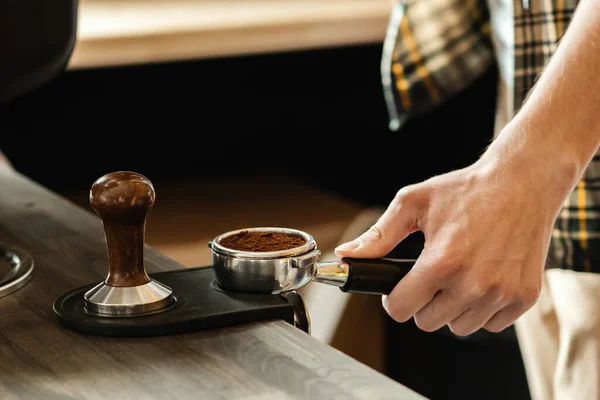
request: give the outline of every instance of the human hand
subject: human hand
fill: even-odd
[[[421,230],[425,237],[425,246],[414,267],[383,300],[384,308],[395,321],[404,322],[413,317],[417,326],[424,331],[433,331],[447,325],[455,335],[466,336],[482,328],[497,333],[510,325],[536,302],[541,288],[542,276],[554,221],[562,203],[550,194],[545,180],[515,164],[515,168],[497,162],[495,157],[486,157],[467,168],[434,177],[426,181],[401,189],[380,218],[369,230],[354,240],[337,247],[335,251],[337,257],[377,258],[385,256],[401,241],[415,231]]]

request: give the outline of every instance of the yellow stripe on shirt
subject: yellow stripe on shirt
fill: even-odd
[[[408,23],[407,18],[403,18],[400,24],[400,33],[405,43],[409,53],[409,56],[416,67],[416,73],[422,80],[429,94],[435,102],[440,101],[440,94],[431,81],[429,72],[425,66],[424,66],[422,58],[419,53],[414,39]]]
[[[395,77],[396,87],[399,93],[402,106],[405,110],[408,110],[413,106],[409,96],[408,91],[408,83],[405,77],[402,65],[398,62],[394,62],[392,66],[392,71]]]
[[[564,25],[563,21],[564,15],[564,0],[557,0],[556,8],[557,12],[556,17],[556,28],[557,34],[560,38],[564,33]]]
[[[580,244],[583,251],[584,265],[584,272],[591,272],[591,267],[588,255],[588,237],[587,224],[586,201],[586,187],[585,182],[582,178],[578,183],[577,188],[578,218],[579,222],[579,232]]]

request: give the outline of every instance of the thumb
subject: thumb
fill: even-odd
[[[381,217],[372,227],[357,238],[349,242],[342,244],[335,249],[335,255],[340,258],[348,257],[361,258],[376,258],[383,257],[389,253],[399,243],[412,233],[419,230],[419,221],[424,211],[424,205],[428,203],[423,200],[418,185],[411,187],[406,187],[400,190]]]

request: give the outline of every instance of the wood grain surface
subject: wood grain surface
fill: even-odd
[[[104,279],[107,272],[107,256],[102,226],[99,218],[25,177],[8,169],[0,169],[0,241],[21,247],[32,255],[36,265],[32,281],[22,289],[0,300],[0,398],[4,400],[17,399],[293,399],[422,399],[418,394],[282,321],[263,322],[189,334],[149,338],[114,338],[87,336],[67,330],[57,325],[53,318],[52,305],[57,297],[68,290]],[[146,245],[144,258],[149,273],[184,268],[179,264]]]

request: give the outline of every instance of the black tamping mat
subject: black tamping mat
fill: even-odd
[[[84,293],[98,283],[77,288],[60,296],[55,302],[53,308],[55,317],[61,325],[73,330],[93,335],[130,337],[153,336],[190,332],[208,329],[231,326],[248,322],[281,319],[294,325],[294,306],[281,296],[275,295],[261,295],[226,292],[218,289],[214,282],[215,276],[212,267],[208,266],[150,274],[150,277],[170,287],[173,291],[175,302],[165,309],[145,315],[109,317],[97,315],[86,310],[84,306]]]

